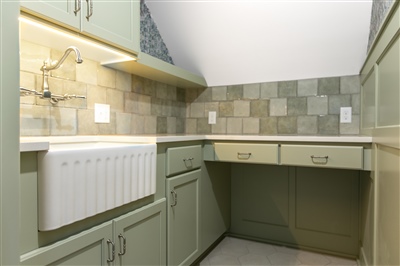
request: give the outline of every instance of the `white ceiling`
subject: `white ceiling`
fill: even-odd
[[[146,0],[147,5],[176,65],[195,73],[203,75],[210,86],[242,84],[350,75],[358,74],[366,56],[372,0],[244,0]]]

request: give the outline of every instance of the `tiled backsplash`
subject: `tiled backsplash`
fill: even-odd
[[[360,92],[360,85],[359,76],[350,76],[346,77],[340,77],[263,83],[206,88],[187,92],[188,109],[187,111],[188,117],[186,121],[186,133],[213,134],[249,134],[272,135],[354,135],[359,134]],[[339,123],[340,107],[352,107],[352,123],[348,124]],[[215,111],[217,115],[217,123],[213,125],[208,124],[208,111]]]
[[[239,85],[186,90],[101,66],[98,62],[85,59],[83,64],[77,65],[71,55],[60,69],[51,72],[49,80],[50,89],[53,94],[70,94],[85,95],[88,99],[74,99],[53,105],[47,100],[31,96],[21,97],[21,116],[20,128],[21,136],[75,135],[94,135],[101,134],[114,135],[147,134],[177,134],[181,133],[196,134],[219,134],[304,135],[351,135],[359,133],[360,91],[359,76],[342,77]],[[41,90],[42,82],[42,74],[40,70],[44,60],[48,58],[61,58],[62,52],[27,42],[21,41],[20,47],[21,53],[20,80],[21,86],[31,89]],[[98,124],[94,122],[94,103],[109,104],[111,108],[111,122],[107,124]],[[339,124],[339,111],[341,106],[353,106],[352,124]],[[208,111],[217,111],[217,122],[214,126],[208,124]]]
[[[49,80],[50,91],[54,94],[71,94],[84,95],[88,99],[74,99],[52,105],[49,100],[26,96],[20,98],[20,136],[76,135],[117,134],[144,134],[167,133],[171,134],[184,133],[186,112],[185,95],[185,90],[101,66],[98,62],[85,59],[83,64],[77,65],[71,55],[58,70],[52,71]],[[50,58],[57,59],[62,56],[62,52],[27,42],[21,40],[20,47],[21,60],[20,71],[20,86],[30,89],[41,90],[42,82],[42,77],[40,69],[45,59]],[[109,104],[111,108],[111,120],[109,124],[94,124],[94,103]]]

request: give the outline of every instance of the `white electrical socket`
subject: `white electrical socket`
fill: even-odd
[[[106,104],[99,104],[95,103],[94,105],[95,113],[95,123],[110,123],[110,105]]]
[[[340,110],[340,123],[351,123],[352,117],[352,107],[341,107]]]
[[[216,124],[216,112],[214,111],[210,111],[208,117],[208,124]]]

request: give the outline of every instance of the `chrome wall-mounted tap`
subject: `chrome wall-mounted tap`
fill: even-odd
[[[80,52],[77,47],[72,46],[68,47],[61,59],[57,61],[51,61],[51,59],[44,61],[44,65],[40,68],[43,73],[42,97],[43,98],[52,98],[48,83],[49,72],[52,70],[58,69],[62,64],[71,52],[74,51],[76,56],[75,60],[77,64],[81,64],[83,61],[81,57]]]

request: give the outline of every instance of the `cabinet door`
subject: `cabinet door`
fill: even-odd
[[[20,0],[21,9],[27,12],[32,13],[44,19],[57,23],[61,23],[66,26],[71,27],[77,30],[81,29],[80,28],[80,16],[81,16],[79,11],[75,13],[74,11],[79,9],[79,1],[69,0]]]
[[[112,222],[108,222],[71,237],[65,240],[59,241],[52,245],[37,249],[21,256],[21,265],[112,265],[106,261],[108,258],[112,258],[112,243],[107,243],[112,240]]]
[[[116,45],[134,52],[138,52],[140,49],[140,1],[118,1],[82,0],[82,27],[81,31],[87,35],[113,43]]]
[[[167,240],[168,260],[168,265],[190,265],[200,254],[199,223],[199,184],[201,173],[200,169],[171,178],[167,179],[167,194],[168,222]]]
[[[166,200],[162,199],[152,204],[146,206],[138,210],[118,218],[114,220],[114,232],[116,248],[116,265],[166,265]]]

